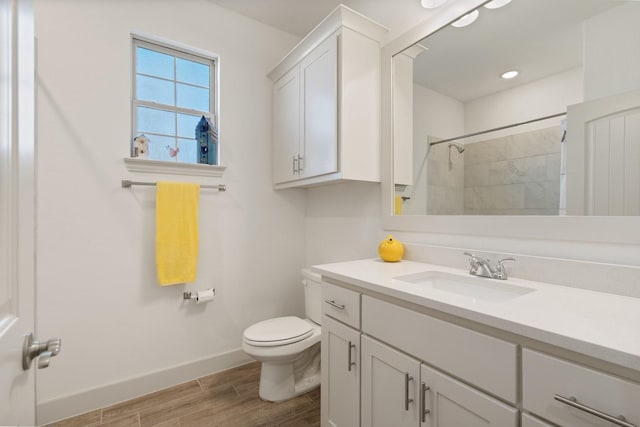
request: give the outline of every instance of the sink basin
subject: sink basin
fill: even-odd
[[[503,302],[511,300],[534,291],[535,289],[513,284],[507,280],[507,281],[487,279],[474,276],[466,276],[436,271],[429,271],[394,277],[393,280],[428,287],[435,290],[467,297],[473,300],[488,302]]]

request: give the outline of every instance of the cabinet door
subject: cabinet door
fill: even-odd
[[[528,414],[527,414],[522,413],[522,418],[521,427],[552,427],[552,425],[542,421]]]
[[[386,427],[391,426],[398,427],[411,426],[415,427],[419,426],[418,407],[418,389],[420,370],[420,363],[416,360],[385,345],[366,336],[362,336],[362,361],[361,418],[363,427],[374,426]]]
[[[346,427],[359,426],[359,409],[360,361],[359,357],[360,343],[360,332],[345,325],[323,314],[322,326],[321,365],[322,376],[321,399],[321,426],[326,427]]]
[[[457,427],[461,426],[470,427],[514,427],[518,425],[518,410],[500,402],[477,390],[433,369],[423,365],[421,369],[421,387],[425,388],[423,396],[424,415],[422,421],[422,426],[435,427]]]
[[[302,85],[301,96],[302,128],[302,143],[300,149],[301,161],[300,159],[301,178],[306,178],[336,172],[338,169],[337,90],[337,35],[333,35],[313,50],[300,64],[300,73]]]
[[[297,170],[300,135],[300,91],[299,68],[295,67],[274,84],[273,101],[273,180],[275,184],[294,180],[298,175]]]

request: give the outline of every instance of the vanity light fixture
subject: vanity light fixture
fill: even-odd
[[[421,4],[423,8],[430,9],[436,8],[440,6],[449,0],[421,0]]]
[[[508,71],[503,73],[501,76],[502,78],[507,80],[512,79],[518,76],[519,72],[514,70],[510,71]]]
[[[494,0],[484,5],[485,8],[490,9],[497,9],[506,5],[512,1],[510,0]]]
[[[477,9],[463,16],[451,24],[453,27],[462,28],[460,27],[465,27],[473,23],[477,19],[479,15],[479,11]]]

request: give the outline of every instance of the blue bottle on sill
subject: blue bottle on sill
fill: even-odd
[[[209,118],[203,116],[196,127],[195,132],[196,139],[199,147],[199,155],[198,162],[201,164],[218,165],[218,131]]]

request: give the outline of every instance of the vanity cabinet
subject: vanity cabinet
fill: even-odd
[[[321,355],[322,373],[321,406],[323,426],[347,427],[360,425],[360,401],[360,332],[340,323],[323,314]]]
[[[362,336],[362,365],[361,412],[362,426],[374,426],[417,427],[419,423],[419,412],[420,400],[418,394],[418,385],[420,381],[420,362],[416,359],[389,347],[367,336]]]
[[[336,181],[353,180],[379,182],[380,178],[380,103],[379,99],[380,71],[380,41],[387,30],[372,21],[341,5],[292,50],[268,76],[274,81],[273,94],[273,128],[272,143],[274,188],[303,187]]]
[[[426,365],[421,365],[421,371],[420,394],[424,400],[423,407],[422,425],[430,427],[453,427],[457,426],[474,427],[518,427],[518,410],[489,396]]]
[[[360,321],[360,294],[328,283],[322,283],[323,312],[322,323],[321,367],[322,374],[321,401],[321,418],[323,427],[351,427],[360,425],[360,371],[361,333],[359,329]]]
[[[617,424],[605,420],[588,411],[595,411],[604,416],[608,415],[614,418],[623,417],[617,425],[625,426],[640,425],[640,385],[564,360],[524,348],[522,356],[523,408],[554,423],[567,427],[597,426],[608,427]]]
[[[553,427],[552,425],[542,421],[528,414],[522,414],[521,427]]]
[[[537,427],[640,427],[640,350],[638,346],[636,320],[629,326],[621,323],[621,319],[637,320],[639,303],[628,298],[529,282],[523,283],[538,293],[535,298],[517,297],[507,303],[483,302],[461,298],[452,284],[452,295],[444,294],[441,288],[421,286],[397,278],[441,270],[437,267],[408,261],[384,263],[377,259],[330,264],[313,267],[322,274],[327,333],[343,334],[341,347],[323,337],[322,345],[343,355],[338,362],[323,353],[323,399],[331,399],[330,394],[343,387],[351,387],[350,397],[358,394],[353,384],[330,372],[338,365],[344,371],[348,341],[360,337],[359,362],[360,400],[360,422],[351,425],[367,427],[375,425],[447,427],[504,426]],[[576,301],[576,308],[563,302],[543,313],[537,304],[567,300]],[[602,312],[595,320],[585,318],[588,309],[597,305]],[[322,411],[323,426],[329,426],[327,411]],[[578,317],[585,324],[565,326]]]

